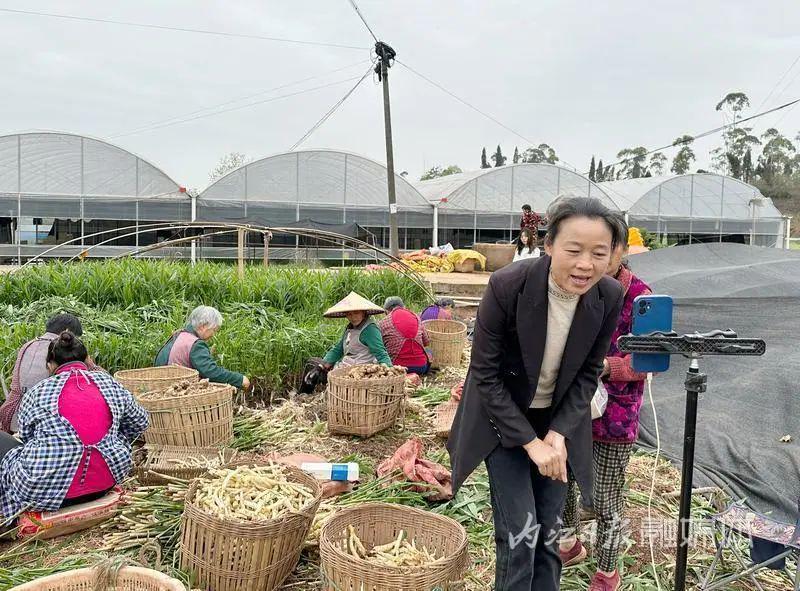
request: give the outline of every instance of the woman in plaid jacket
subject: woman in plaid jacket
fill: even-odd
[[[131,444],[148,426],[147,413],[126,389],[105,372],[87,370],[87,351],[82,342],[70,332],[64,331],[49,346],[47,364],[52,376],[41,382],[25,395],[20,410],[20,441],[5,433],[0,433],[0,525],[9,525],[22,511],[54,511],[66,505],[98,498],[126,478],[132,466]]]
[[[651,293],[650,288],[630,271],[623,262],[628,244],[622,244],[613,254],[608,273],[622,285],[625,294],[623,306],[604,364],[601,377],[608,394],[608,401],[604,414],[592,422],[593,439],[594,507],[597,518],[597,534],[594,545],[598,568],[588,591],[614,591],[621,586],[618,563],[622,532],[625,473],[633,445],[638,436],[640,410],[642,403],[646,374],[635,372],[631,364],[631,356],[618,351],[617,338],[631,333],[634,298]],[[570,534],[560,541],[560,555],[565,566],[577,564],[586,558],[587,552],[579,540],[578,489],[574,479],[570,479],[564,515],[563,531]]]

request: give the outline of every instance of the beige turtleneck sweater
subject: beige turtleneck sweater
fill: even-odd
[[[550,276],[548,282],[548,306],[547,329],[544,353],[536,391],[530,408],[549,408],[551,404],[562,359],[568,336],[580,296],[568,293],[561,289]]]

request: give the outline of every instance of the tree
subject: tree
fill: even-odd
[[[742,163],[742,179],[746,182],[750,182],[754,176],[754,172],[752,158],[752,151],[749,147],[743,158]]]
[[[482,151],[481,158],[481,168],[484,169],[492,167],[489,164],[487,159],[486,148],[484,147]]]
[[[526,149],[522,156],[522,161],[526,163],[544,163],[555,164],[559,160],[554,149],[544,142],[537,147]]]
[[[419,179],[423,181],[446,176],[463,172],[459,166],[453,165],[443,168],[437,165],[425,172]]]
[[[495,168],[496,167],[504,166],[507,159],[502,153],[500,145],[498,145],[495,153],[491,158],[494,163]]]
[[[591,181],[595,181],[596,179],[596,169],[595,158],[593,154],[591,161],[588,176]]]
[[[520,155],[518,149],[519,148],[515,146],[515,148],[512,161],[513,164],[518,164],[520,161]]]
[[[796,151],[794,144],[789,139],[784,136],[775,128],[768,128],[761,137],[764,143],[761,156],[759,162],[763,168],[766,180],[769,180],[778,174],[782,174],[787,170],[789,171],[787,175],[791,175],[793,159]]]
[[[597,182],[601,182],[605,180],[604,176],[605,174],[605,169],[604,171],[602,159],[600,159],[597,168],[595,172],[595,181]]]
[[[746,108],[750,107],[749,99],[745,93],[741,92],[730,92],[716,105],[716,111],[721,112],[730,112],[732,115],[734,126],[736,122],[737,118],[741,118],[741,112]]]
[[[642,146],[632,148],[627,148],[619,151],[617,155],[617,159],[624,160],[620,163],[622,168],[619,172],[619,178],[625,179],[634,178],[639,178],[645,174],[645,164],[647,149]]]
[[[209,182],[211,183],[232,171],[242,166],[250,161],[245,154],[237,152],[232,152],[222,157],[214,168],[209,174]]]
[[[762,143],[759,138],[751,134],[752,128],[735,128],[730,128],[724,133],[725,143],[725,147],[717,148],[711,151],[713,168],[720,172],[727,172],[736,178],[740,178],[742,171],[742,161],[747,150]]]
[[[695,154],[690,145],[693,141],[693,137],[689,135],[684,135],[679,137],[673,142],[673,146],[681,146],[674,158],[670,170],[676,174],[685,174],[689,172],[692,164],[696,158]]]
[[[668,158],[661,152],[654,152],[650,157],[650,162],[648,166],[648,172],[654,175],[659,176],[663,174],[668,161]]]

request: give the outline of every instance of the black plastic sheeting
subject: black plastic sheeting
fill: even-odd
[[[797,519],[797,503],[800,496],[800,252],[723,243],[672,247],[630,257],[632,271],[647,282],[656,293],[675,297],[674,328],[678,333],[733,328],[742,337],[763,338],[768,346],[764,357],[711,357],[700,360],[700,370],[708,375],[708,389],[699,402],[695,459],[695,486],[718,485],[737,499],[744,498],[753,509],[792,523]],[[653,378],[653,392],[663,453],[678,464],[682,456],[686,393],[683,386],[689,360],[673,355],[670,370]],[[638,443],[649,448],[656,446],[655,425],[646,391]],[[793,439],[787,444],[780,440],[787,434]]]

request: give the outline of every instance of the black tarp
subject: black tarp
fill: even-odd
[[[742,337],[764,338],[768,347],[765,357],[711,357],[700,360],[700,370],[708,375],[708,391],[700,397],[697,427],[695,486],[718,484],[737,499],[746,498],[754,509],[794,523],[800,491],[800,252],[723,243],[673,247],[630,257],[633,272],[649,283],[654,293],[671,295],[675,298],[674,329],[680,333],[732,327]],[[670,370],[654,378],[653,393],[664,454],[677,462],[682,456],[685,401],[684,380],[689,360],[673,356]],[[653,415],[647,398],[642,411],[640,444],[654,448],[656,442]],[[780,441],[787,434],[793,439],[788,444]]]

